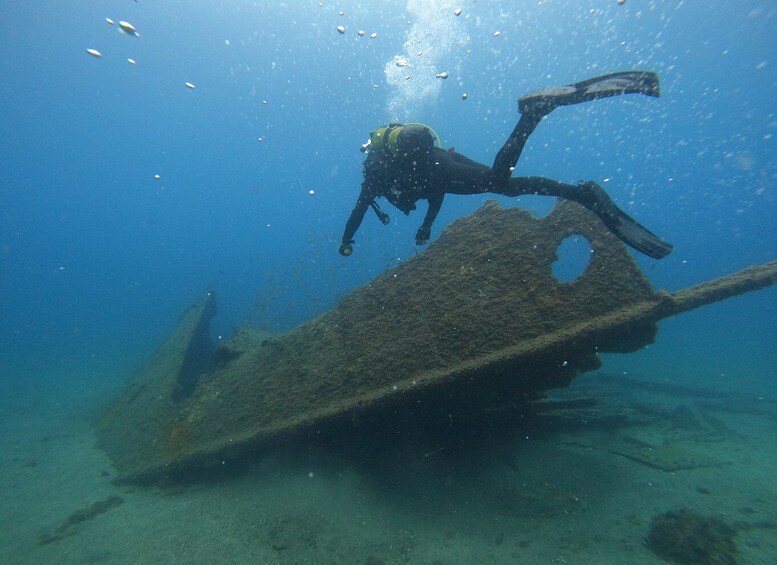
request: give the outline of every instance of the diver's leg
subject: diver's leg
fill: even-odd
[[[507,196],[533,195],[552,196],[578,201],[578,187],[543,177],[536,177],[512,177],[504,185],[490,187],[490,192]]]
[[[567,86],[551,87],[529,93],[519,99],[519,110],[521,117],[515,128],[495,158],[492,168],[492,183],[498,185],[504,183],[511,175],[529,136],[545,116],[559,106],[582,103],[601,98],[632,93],[639,93],[657,98],[660,94],[660,85],[657,73],[646,71],[626,71],[599,76]]]
[[[485,170],[490,170],[490,167],[467,157],[461,153],[457,152],[454,150],[449,150],[445,152],[444,151],[444,155],[454,162],[463,165],[476,169]]]
[[[459,153],[444,151],[440,151],[435,156],[435,170],[432,176],[432,192],[465,195],[487,193],[490,189],[491,168],[466,157]]]
[[[602,187],[592,181],[581,182],[576,186],[541,177],[517,177],[509,179],[508,183],[500,187],[494,186],[490,191],[509,196],[530,194],[559,197],[579,203],[596,214],[611,232],[629,246],[651,257],[659,259],[671,253],[673,246],[651,232],[627,214],[616,205]]]
[[[528,138],[543,118],[545,114],[537,113],[523,113],[518,123],[496,156],[492,168],[492,183],[496,185],[500,185],[504,183],[511,177],[513,170],[516,165]]]

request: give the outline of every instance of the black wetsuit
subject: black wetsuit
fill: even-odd
[[[577,201],[586,206],[593,204],[590,192],[577,186],[563,183],[542,177],[514,177],[510,176],[528,137],[540,120],[524,115],[496,157],[494,167],[490,167],[472,160],[460,153],[434,147],[419,155],[389,155],[382,151],[371,151],[364,164],[364,179],[357,203],[347,222],[343,238],[343,245],[349,245],[370,205],[379,197],[384,197],[397,208],[407,214],[416,209],[417,200],[428,200],[428,209],[423,222],[417,233],[416,242],[421,245],[428,240],[432,225],[439,211],[446,193],[464,195],[491,193],[513,196],[532,194],[555,196]]]
[[[341,255],[351,255],[354,236],[371,205],[385,224],[389,219],[374,202],[382,196],[407,215],[415,209],[417,200],[428,200],[428,210],[416,237],[416,244],[426,243],[446,193],[464,195],[490,193],[512,196],[531,194],[560,197],[577,202],[595,213],[613,234],[632,247],[654,258],[661,258],[672,252],[672,246],[645,228],[618,207],[597,183],[589,181],[572,185],[541,177],[510,177],[528,138],[543,118],[558,106],[578,103],[621,94],[637,93],[659,96],[658,76],[653,72],[629,71],[605,75],[563,87],[546,89],[526,95],[519,100],[520,120],[497,155],[492,167],[476,162],[459,153],[434,147],[429,133],[428,144],[409,145],[412,149],[387,151],[383,146],[370,151],[364,165],[364,179],[357,202],[346,224],[340,248]]]

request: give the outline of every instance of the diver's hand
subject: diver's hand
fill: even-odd
[[[429,239],[430,235],[431,227],[422,225],[417,232],[416,237],[416,245],[422,245],[427,243]]]
[[[341,244],[340,248],[339,249],[339,253],[343,256],[349,256],[353,253],[353,249],[351,244],[353,243],[353,239],[349,242]]]

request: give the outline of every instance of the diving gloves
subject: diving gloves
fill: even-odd
[[[526,115],[545,115],[559,106],[570,105],[623,94],[637,93],[655,97],[660,96],[660,86],[657,73],[648,71],[628,71],[607,74],[570,85],[557,87],[550,87],[529,93],[519,99],[519,113]]]

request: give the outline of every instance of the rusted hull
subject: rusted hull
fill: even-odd
[[[446,413],[478,410],[507,398],[536,399],[548,389],[567,386],[578,372],[599,367],[598,352],[632,352],[654,341],[659,319],[777,281],[777,263],[763,266],[727,284],[717,281],[674,294],[654,291],[625,248],[585,208],[563,201],[544,219],[535,219],[520,209],[502,209],[491,202],[471,216],[453,223],[429,249],[347,295],[329,312],[282,336],[269,337],[242,331],[209,356],[200,355],[200,378],[180,372],[193,349],[203,349],[203,332],[213,308],[213,296],[207,296],[184,315],[169,339],[123,394],[107,409],[96,426],[99,445],[110,455],[124,481],[153,481],[238,458],[299,429],[388,408]],[[576,281],[559,284],[550,271],[560,242],[571,233],[586,236],[593,250],[588,267]]]

